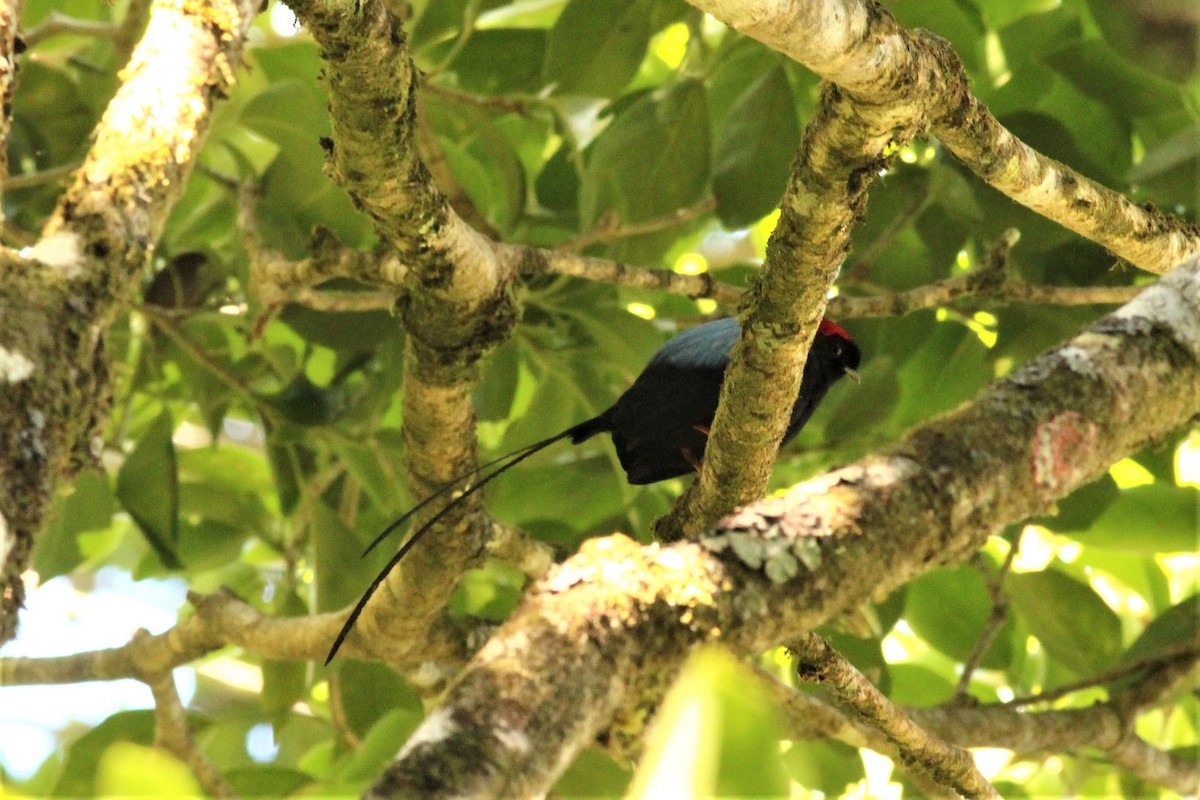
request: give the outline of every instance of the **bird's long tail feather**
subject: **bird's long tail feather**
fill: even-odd
[[[557,434],[491,460],[454,478],[444,486],[434,492],[387,526],[367,547],[363,553],[364,557],[383,541],[386,537],[435,500],[448,494],[464,480],[474,477],[495,465],[500,465],[464,490],[461,495],[453,498],[409,537],[370,584],[353,609],[337,635],[325,661],[326,666],[331,662],[369,600],[391,571],[422,537],[429,530],[456,506],[464,500],[481,489],[489,482],[517,464],[558,441],[570,437],[576,442],[583,441],[575,438],[583,431],[587,431],[589,436],[600,431],[591,431],[594,420],[589,420]]]

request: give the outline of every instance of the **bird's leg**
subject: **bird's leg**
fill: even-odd
[[[694,430],[696,430],[702,433],[707,436],[709,435],[710,431],[709,427],[703,425],[697,424],[692,426]]]
[[[681,452],[685,459],[690,463],[699,476],[703,471],[703,466],[702,459],[696,457],[692,450],[687,447],[681,448]]]

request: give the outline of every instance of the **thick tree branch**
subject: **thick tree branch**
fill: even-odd
[[[379,0],[357,4],[299,0],[290,5],[321,47],[329,90],[332,140],[326,143],[330,171],[374,221],[382,237],[396,249],[399,262],[407,267],[400,309],[408,336],[404,366],[404,434],[410,485],[417,496],[425,495],[476,466],[473,401],[480,355],[507,336],[518,315],[514,295],[515,273],[497,258],[489,240],[462,221],[436,187],[418,154],[416,136],[417,76],[400,23]],[[372,643],[377,652],[391,643],[422,639],[431,627],[454,625],[444,614],[447,597],[464,572],[482,558],[490,527],[476,496],[456,507],[439,525],[438,548],[417,547],[382,587],[380,602],[369,604],[352,634]]]
[[[918,102],[927,107],[930,129],[972,170],[1009,197],[1099,244],[1144,270],[1161,274],[1200,251],[1200,226],[1135,203],[1030,148],[1005,129],[968,90],[966,76],[956,55],[930,34],[902,29],[888,12],[872,0],[807,0],[785,3],[765,3],[760,0],[689,0],[690,4],[802,64],[866,104],[888,106]]]
[[[12,637],[24,592],[21,579],[56,480],[91,459],[97,430],[106,416],[110,389],[104,334],[119,310],[128,306],[155,243],[194,163],[215,102],[225,96],[238,64],[245,33],[258,7],[256,0],[211,0],[206,4],[161,0],[94,135],[94,143],[28,259],[0,253],[0,310],[7,322],[0,334],[0,416],[9,421],[0,435],[0,566],[0,643]]]
[[[1057,499],[1102,473],[1109,465],[1200,416],[1200,263],[1194,259],[1085,332],[992,386],[973,402],[915,430],[896,448],[800,485],[785,496],[742,508],[702,541],[641,548],[621,535],[592,541],[529,592],[512,617],[474,659],[371,792],[376,797],[513,797],[542,794],[572,757],[602,730],[619,731],[633,741],[614,738],[611,744],[636,748],[638,720],[655,704],[693,646],[719,638],[741,653],[754,653],[891,589],[936,566],[963,560],[1002,527],[1045,511]]]
[[[781,206],[781,217],[768,243],[766,262],[741,307],[742,332],[731,354],[704,458],[705,468],[669,514],[655,523],[654,532],[661,541],[699,535],[722,515],[762,495],[797,394],[809,347],[824,313],[829,291],[849,248],[852,226],[865,213],[866,189],[884,164],[887,147],[905,143],[919,132],[920,107],[900,106],[886,110],[857,102],[830,84],[825,85],[820,103],[806,129]]]

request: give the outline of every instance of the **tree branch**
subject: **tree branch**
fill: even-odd
[[[408,269],[399,309],[408,335],[404,365],[403,429],[410,483],[415,496],[424,496],[476,465],[473,393],[479,377],[479,356],[507,336],[516,320],[515,273],[497,258],[490,241],[461,220],[435,186],[416,151],[417,77],[400,24],[378,0],[354,4],[299,0],[290,5],[321,47],[329,89],[332,140],[326,144],[331,172],[365,211]],[[476,496],[455,509],[439,524],[438,548],[417,547],[381,588],[387,602],[370,603],[352,634],[378,644],[425,637],[428,627],[453,625],[444,613],[446,600],[464,572],[482,558],[489,526]]]
[[[908,118],[901,109],[923,107],[921,118],[960,160],[995,188],[1038,213],[1103,246],[1142,269],[1160,275],[1200,251],[1200,226],[1156,209],[1140,206],[1025,145],[995,119],[971,93],[960,60],[942,40],[926,32],[905,30],[879,4],[858,0],[828,0],[766,4],[752,0],[687,0],[733,28],[799,62],[865,104],[889,106],[900,119]],[[828,25],[830,19],[842,20],[842,24]]]
[[[827,83],[820,102],[805,131],[782,204],[780,219],[769,241],[764,266],[748,295],[741,301],[741,333],[730,358],[705,453],[703,471],[676,504],[671,513],[654,524],[654,535],[664,541],[698,535],[734,508],[762,496],[797,394],[810,345],[826,308],[827,297],[848,250],[852,226],[865,212],[866,190],[885,162],[887,147],[907,142],[917,133],[916,116],[899,109],[883,114],[879,106],[866,107]]]
[[[199,748],[191,735],[186,717],[186,712],[175,685],[173,674],[168,670],[146,678],[146,682],[151,690],[155,703],[155,744],[170,752],[190,768],[200,784],[210,796],[221,798],[236,798],[232,788],[225,782],[212,763]]]
[[[0,434],[0,472],[5,482],[0,498],[0,643],[12,637],[25,590],[21,578],[56,481],[94,459],[92,448],[108,409],[110,391],[104,334],[119,310],[128,306],[141,279],[142,270],[193,165],[215,102],[226,95],[247,29],[258,7],[257,0],[211,0],[205,7],[173,0],[161,0],[95,133],[91,149],[28,258],[0,252],[0,311],[8,322],[0,332],[0,415],[11,423]]]
[[[937,738],[918,726],[904,711],[894,704],[843,657],[816,634],[805,633],[793,638],[789,648],[796,659],[796,671],[801,680],[813,682],[831,689],[840,703],[868,721],[896,745],[903,764],[926,774],[938,783],[948,786],[967,798],[999,798],[999,794],[979,771],[969,753]]]
[[[716,200],[707,198],[687,207],[677,209],[673,212],[656,218],[641,221],[622,224],[616,215],[609,215],[597,226],[557,245],[555,249],[570,252],[579,252],[595,244],[605,243],[643,234],[669,229],[712,213],[716,207]]]
[[[881,596],[935,566],[961,561],[998,530],[1038,513],[1118,460],[1195,418],[1200,408],[1200,262],[1193,260],[1084,333],[995,384],[973,402],[918,428],[893,449],[800,485],[783,497],[757,503],[733,514],[702,541],[641,548],[621,535],[590,541],[528,593],[512,617],[480,651],[371,792],[374,797],[516,797],[543,793],[572,756],[604,729],[617,749],[638,747],[638,720],[656,703],[692,646],[719,638],[741,653],[755,653],[875,596]]]

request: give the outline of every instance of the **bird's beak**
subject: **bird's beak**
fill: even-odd
[[[861,383],[861,378],[858,372],[856,370],[846,367],[848,368],[844,368],[845,374],[852,379],[857,383]]]

